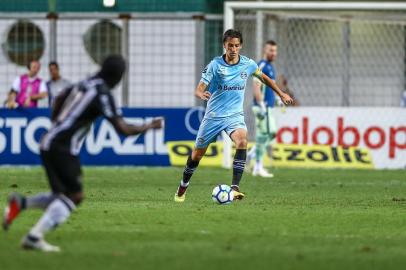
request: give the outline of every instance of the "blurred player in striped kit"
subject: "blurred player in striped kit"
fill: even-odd
[[[163,119],[155,119],[145,125],[134,125],[126,123],[120,111],[116,106],[111,92],[121,80],[126,68],[126,63],[123,57],[119,55],[111,55],[105,59],[99,72],[93,76],[62,90],[54,99],[51,119],[53,125],[42,138],[40,147],[42,163],[48,176],[48,180],[51,191],[28,196],[17,193],[10,194],[3,216],[3,229],[7,231],[20,213],[32,209],[40,209],[44,211],[43,215],[22,240],[22,248],[27,249],[33,249],[48,252],[59,252],[60,248],[45,241],[45,235],[65,222],[84,198],[82,179],[82,172],[79,155],[83,142],[93,123],[98,117],[103,116],[109,121],[118,133],[127,136],[142,134],[149,130],[162,128]]]
[[[254,100],[252,109],[255,116],[255,124],[256,130],[255,145],[248,154],[247,164],[250,164],[251,160],[255,159],[255,164],[252,172],[254,176],[259,176],[269,178],[274,176],[266,170],[263,165],[263,159],[264,155],[267,150],[271,151],[271,141],[275,138],[277,130],[275,118],[274,117],[272,111],[275,105],[283,106],[283,102],[275,95],[273,90],[256,78],[254,78],[254,87],[253,85]],[[270,40],[265,43],[263,50],[264,54],[263,58],[258,64],[259,69],[266,75],[274,81],[276,80],[276,74],[275,69],[272,63],[273,63],[277,56],[277,42]]]

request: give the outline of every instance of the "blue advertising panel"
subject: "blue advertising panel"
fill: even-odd
[[[80,156],[82,164],[87,165],[128,165],[151,166],[169,166],[170,164],[167,148],[165,143],[169,141],[194,140],[203,114],[203,108],[126,108],[122,109],[124,118],[130,123],[139,124],[147,122],[156,117],[165,117],[165,127],[161,130],[152,130],[143,135],[127,137],[120,136],[114,129],[107,120],[101,118],[96,121],[84,142]],[[24,109],[20,108],[14,110],[0,109],[0,165],[31,165],[40,164],[39,151],[39,144],[42,136],[51,125],[49,109]]]

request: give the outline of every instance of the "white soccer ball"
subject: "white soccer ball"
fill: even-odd
[[[212,196],[213,201],[219,204],[228,204],[232,202],[234,197],[233,191],[230,186],[223,184],[217,186],[213,189]]]

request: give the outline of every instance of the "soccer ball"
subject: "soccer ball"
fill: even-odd
[[[232,202],[234,197],[233,191],[230,186],[223,184],[217,186],[213,189],[212,196],[213,201],[219,204],[228,204]]]

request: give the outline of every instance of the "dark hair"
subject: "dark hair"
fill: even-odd
[[[120,55],[109,55],[103,62],[102,66],[100,70],[97,74],[96,76],[103,79],[107,85],[111,88],[114,88],[120,81],[126,69],[126,62],[122,56]]]
[[[40,62],[38,60],[34,59],[29,61],[28,62],[26,66],[29,71],[31,68],[31,64],[34,62]]]
[[[277,46],[277,43],[273,40],[270,40],[266,41],[265,45]]]
[[[49,61],[48,67],[55,66],[56,66],[57,69],[59,69],[59,64],[55,61],[51,61],[50,63]]]
[[[223,37],[223,43],[224,43],[230,38],[238,38],[241,44],[243,43],[243,39],[242,34],[240,31],[232,29],[228,29],[224,34]]]

